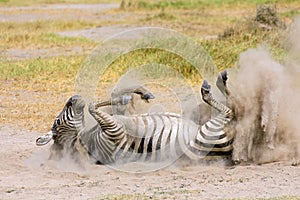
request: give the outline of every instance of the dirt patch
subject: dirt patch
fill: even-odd
[[[227,198],[264,198],[287,195],[290,196],[300,196],[300,184],[299,186],[300,172],[299,167],[295,167],[291,166],[287,163],[276,163],[260,166],[237,166],[233,168],[226,168],[217,164],[209,166],[201,165],[179,166],[173,165],[167,168],[155,172],[144,174],[134,174],[116,171],[106,166],[93,165],[89,165],[84,169],[80,168],[67,159],[59,162],[51,161],[47,160],[49,153],[49,145],[42,148],[35,146],[35,139],[40,133],[27,131],[19,127],[5,125],[0,127],[1,144],[0,188],[1,199],[77,199],[101,198],[107,195],[118,194],[140,194],[144,196],[155,198],[173,198],[204,199]]]
[[[93,15],[95,16],[108,10],[118,8],[120,4],[73,4],[63,5],[59,4],[57,5],[34,6],[18,7],[4,7],[0,8],[1,13],[0,16],[0,22],[31,22],[41,20],[45,20],[62,19],[62,15],[64,20],[72,20],[79,17],[79,15],[73,13],[80,13],[80,18],[82,20],[86,19],[90,19]]]
[[[115,25],[111,26],[108,26],[95,28],[83,30],[69,31],[62,32],[56,33],[62,36],[73,37],[83,37],[97,41],[102,41],[112,36],[122,32],[127,31],[134,29],[134,27],[131,27],[127,25]]]
[[[85,55],[87,50],[80,46],[74,46],[76,47],[66,48],[62,48],[40,49],[9,49],[0,53],[0,58],[2,57],[3,59],[10,60],[32,59],[37,58],[57,57],[62,56],[64,56]]]
[[[300,187],[299,183],[300,175],[299,166],[291,166],[291,162],[277,162],[273,164],[226,167],[221,163],[214,163],[210,165],[198,164],[186,162],[184,166],[176,163],[166,168],[153,172],[142,174],[135,174],[118,171],[106,166],[86,164],[85,168],[81,168],[68,159],[64,159],[58,162],[49,160],[51,141],[47,146],[39,147],[35,146],[35,138],[49,130],[56,114],[61,110],[62,106],[71,93],[62,93],[58,96],[57,92],[47,91],[35,91],[13,90],[7,89],[6,93],[1,93],[0,100],[1,117],[6,116],[11,116],[12,120],[2,118],[2,122],[8,122],[0,126],[0,156],[0,199],[94,199],[106,197],[122,197],[121,194],[127,194],[137,197],[148,197],[154,199],[181,199],[185,198],[194,199],[239,198],[263,198],[283,196],[300,196]],[[33,120],[39,120],[39,128],[30,125]],[[146,166],[131,164],[126,167],[144,167]],[[43,131],[30,131],[23,127],[28,127],[32,130],[45,130]],[[9,102],[18,102],[19,106],[13,105]]]
[[[118,171],[106,166],[88,164],[83,168],[77,165],[71,160],[66,158],[60,161],[53,161],[49,160],[51,141],[47,146],[39,147],[35,146],[35,138],[49,130],[56,114],[61,110],[62,106],[71,93],[65,94],[49,91],[39,91],[7,90],[5,94],[3,92],[0,97],[3,115],[14,117],[15,121],[8,121],[10,125],[0,125],[0,152],[1,156],[0,177],[0,199],[95,199],[107,197],[122,197],[121,193],[136,197],[148,197],[154,199],[181,199],[185,198],[190,199],[242,198],[265,198],[283,196],[300,196],[300,187],[299,183],[300,173],[299,166],[291,166],[291,162],[278,162],[270,164],[226,167],[221,163],[214,163],[207,165],[200,163],[191,163],[187,161],[184,165],[176,163],[158,171],[141,174],[135,174]],[[30,125],[34,114],[34,120],[39,120],[39,128],[46,131],[30,131],[22,127],[31,127],[31,130],[39,130],[35,127]],[[146,164],[129,163],[125,167],[130,168],[147,167]],[[19,108],[9,102],[19,102]],[[171,99],[164,96],[165,99]],[[19,116],[20,120],[16,121]]]

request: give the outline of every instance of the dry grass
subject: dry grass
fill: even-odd
[[[125,9],[115,9],[104,13],[111,16],[129,13],[129,17],[116,21],[100,19],[91,21],[87,20],[54,20],[30,22],[0,22],[0,49],[15,49],[58,48],[62,50],[76,46],[81,46],[88,52],[99,43],[82,38],[71,38],[59,36],[55,33],[59,31],[90,28],[100,26],[124,23],[132,25],[157,26],[171,28],[194,37],[212,57],[216,65],[220,69],[231,67],[235,64],[240,53],[249,48],[254,47],[267,41],[272,52],[278,59],[282,59],[286,54],[279,41],[283,30],[276,28],[269,30],[263,30],[248,21],[255,17],[256,3],[247,2],[242,4],[222,4],[218,1],[204,6],[182,8],[174,6],[168,6],[162,9],[158,8],[154,9],[129,7]],[[60,57],[32,59],[28,60],[9,61],[5,58],[0,59],[0,68],[1,124],[18,124],[30,130],[46,131],[50,127],[55,115],[59,112],[67,98],[73,94],[76,75],[85,56],[60,56]],[[102,80],[104,86],[115,80],[130,66],[141,65],[149,62],[153,62],[171,65],[178,70],[195,85],[199,84],[201,79],[189,64],[175,55],[158,51],[148,50],[133,52],[120,58],[113,63],[111,70],[106,73]],[[298,13],[295,9],[300,6],[300,2],[293,1],[286,3],[281,2],[277,4],[278,14],[283,20]],[[208,35],[219,35],[231,27],[234,33],[228,37],[211,40],[201,38]],[[7,5],[23,5],[27,3],[31,5],[36,3],[31,1],[22,2],[16,0],[4,4]],[[83,1],[65,1],[65,3],[83,3]],[[53,3],[50,1],[38,1],[37,4],[46,3]]]

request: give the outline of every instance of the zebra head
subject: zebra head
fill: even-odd
[[[77,136],[78,132],[83,128],[84,118],[84,112],[85,102],[82,97],[78,95],[74,95],[67,101],[62,111],[61,112],[55,119],[51,129],[46,135],[41,136],[37,138],[36,143],[39,146],[44,145],[51,141],[52,138],[55,142],[55,143],[63,145],[64,144],[68,141],[74,140]]]

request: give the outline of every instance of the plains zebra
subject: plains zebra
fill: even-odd
[[[70,153],[75,156],[74,152],[81,152],[75,149],[80,147],[77,138],[78,130],[83,130],[84,119],[83,112],[74,112],[81,110],[85,107],[85,103],[80,96],[76,95],[68,100],[63,110],[56,118],[52,127],[51,131],[37,139],[36,142],[37,146],[45,145],[53,139],[54,143],[51,148],[51,158],[55,157],[62,158],[62,151],[72,151]],[[145,87],[140,85],[136,85],[122,90],[117,93],[114,92],[110,100],[103,101],[99,103],[104,112],[106,112],[111,115],[115,114],[114,113],[122,115],[125,114],[126,107],[129,103],[134,105],[134,101],[137,101],[137,97],[134,95],[137,95],[143,100],[148,103],[150,99],[155,99],[154,95]],[[68,134],[55,134],[58,132],[66,133]],[[116,109],[112,108],[116,106]],[[74,109],[72,109],[72,104]],[[73,105],[76,104],[76,106]]]
[[[102,104],[90,104],[89,108],[89,112],[99,124],[87,129],[84,125],[84,100],[78,96],[74,96],[70,98],[62,112],[54,123],[52,129],[54,145],[59,146],[59,150],[72,148],[75,149],[67,152],[78,152],[74,144],[80,144],[90,157],[99,163],[112,163],[119,159],[126,158],[125,160],[163,160],[172,157],[178,157],[183,154],[187,155],[190,159],[200,159],[206,156],[230,156],[232,148],[233,135],[227,135],[224,131],[225,125],[230,122],[233,116],[232,110],[215,100],[210,93],[210,85],[204,80],[201,90],[202,97],[205,102],[220,112],[220,114],[203,125],[200,126],[192,121],[184,119],[179,115],[171,113],[165,113],[145,114],[133,116],[111,115],[102,111],[101,108]],[[51,137],[40,136],[37,140],[37,144],[42,145]],[[224,88],[227,88],[225,83]]]

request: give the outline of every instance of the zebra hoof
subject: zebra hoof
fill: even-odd
[[[100,108],[99,104],[97,104],[93,102],[92,101],[89,105],[88,109],[90,113],[95,111],[99,106]]]
[[[145,94],[142,96],[142,99],[145,99],[148,103],[149,101],[147,100],[153,99],[156,97],[151,93],[150,92]]]
[[[53,137],[53,133],[51,131],[45,135],[41,136],[36,139],[36,144],[37,146],[41,146],[45,145],[50,142]]]
[[[211,90],[211,86],[209,85],[207,80],[204,80],[202,85],[201,88],[203,90],[209,92]]]
[[[122,98],[121,102],[122,100],[121,104],[123,105],[127,105],[132,99],[132,96],[130,95],[123,95]]]
[[[225,70],[220,73],[220,74],[222,78],[222,79],[225,83],[228,79],[228,75],[227,70]]]

